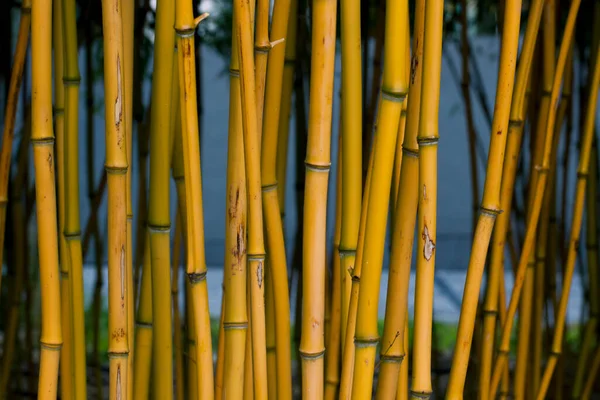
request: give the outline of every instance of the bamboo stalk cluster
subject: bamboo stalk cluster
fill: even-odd
[[[91,29],[86,29],[87,177],[92,213],[82,235],[80,215],[80,77],[78,47],[81,21],[75,0],[24,0],[7,98],[0,166],[0,258],[5,257],[11,273],[0,376],[0,398],[13,398],[16,367],[24,362],[17,357],[21,292],[27,293],[25,308],[31,313],[31,280],[38,279],[41,304],[37,398],[85,399],[90,397],[184,399],[351,399],[508,398],[593,398],[600,361],[598,339],[598,149],[595,126],[600,70],[600,29],[595,29],[588,44],[577,37],[584,1],[505,0],[499,15],[500,46],[494,108],[489,114],[489,149],[480,199],[474,103],[485,99],[470,92],[478,72],[471,62],[467,0],[446,5],[444,0],[388,0],[378,5],[375,58],[384,62],[369,70],[365,58],[371,33],[360,27],[366,17],[362,2],[355,0],[287,0],[263,1],[234,0],[229,67],[225,235],[221,310],[209,310],[200,139],[201,126],[198,26],[208,15],[199,13],[191,0],[158,0],[156,5],[150,102],[143,110],[140,43],[144,25],[134,1],[106,0],[101,1],[105,141],[104,170],[96,187],[94,174],[92,48]],[[438,171],[452,134],[440,122],[445,16],[454,13],[461,26],[461,95],[464,101],[472,200],[480,206],[474,214],[472,244],[453,351],[447,360],[448,380],[441,385],[434,313],[434,293],[438,255],[439,206],[446,202],[438,190]],[[577,352],[565,347],[567,306],[578,260],[582,262],[588,307]],[[288,258],[285,230],[290,132],[295,133],[298,226],[293,259]],[[97,283],[93,298],[93,352],[88,353],[82,266],[92,239],[96,253]],[[31,29],[31,101],[16,155],[12,156],[19,96]],[[108,387],[104,383],[100,358],[103,252],[108,258]],[[32,278],[28,251],[9,244],[27,241],[29,197],[36,208],[38,269]],[[337,149],[332,122],[336,105],[334,89],[337,49],[341,52],[340,116]],[[574,126],[578,126],[577,171],[568,162]],[[378,310],[384,268],[389,268],[385,310]],[[35,192],[28,193],[29,143],[33,154]],[[415,267],[414,315],[409,315],[411,266]],[[335,209],[333,243],[328,243],[328,210]],[[335,207],[328,207],[330,179],[335,179]],[[108,211],[104,222],[98,215],[105,190]],[[594,23],[600,22],[600,2],[592,4]],[[565,195],[571,184],[575,189],[570,211]],[[139,188],[138,207],[133,206],[133,188]],[[107,225],[107,242],[103,245],[100,226]],[[388,265],[385,261],[387,235],[391,245]],[[337,150],[337,168],[331,168],[333,150]],[[505,287],[505,276],[514,278],[510,291]],[[34,368],[32,343],[27,366]],[[88,365],[94,369],[94,379],[88,379]],[[574,103],[580,120],[574,124]],[[366,80],[371,82],[368,102]]]

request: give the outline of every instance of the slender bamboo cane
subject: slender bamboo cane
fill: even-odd
[[[248,201],[248,240],[247,257],[249,266],[252,325],[251,329],[254,385],[254,396],[258,398],[265,398],[267,394],[267,374],[265,332],[264,289],[263,285],[265,256],[264,243],[262,200],[259,194],[261,189],[260,162],[258,149],[260,145],[260,133],[257,129],[257,110],[256,106],[253,55],[251,51],[251,12],[249,5],[240,0],[234,2],[235,30],[237,30],[238,54],[240,61],[240,71],[243,137]]]
[[[176,0],[175,29],[178,41],[179,77],[182,126],[184,167],[186,180],[187,250],[187,273],[190,286],[194,319],[197,387],[199,399],[210,399],[214,398],[214,382],[212,354],[212,342],[210,332],[210,319],[206,278],[206,265],[204,247],[204,224],[202,212],[202,185],[201,180],[196,89],[194,46],[194,32],[196,27],[208,14],[203,14],[194,20],[191,0]]]
[[[324,399],[328,400],[332,400],[336,398],[339,387],[340,361],[341,329],[341,312],[342,288],[341,267],[339,246],[341,234],[342,214],[342,178],[343,174],[342,165],[342,135],[339,135],[338,146],[337,172],[336,177],[336,195],[335,226],[333,248],[331,286],[331,330],[330,335],[326,343],[325,378],[325,386]]]
[[[521,0],[506,1],[504,23],[496,99],[487,169],[480,215],[477,224],[465,286],[453,361],[446,395],[448,399],[461,398],[464,387],[473,332],[474,322],[484,265],[496,217],[500,213],[501,201],[501,182],[509,121],[510,103],[513,93],[513,87],[518,49],[518,43],[520,20]]]
[[[51,66],[52,32],[52,2],[48,0],[33,0],[31,9],[32,87],[32,130],[31,139],[34,156],[37,224],[40,272],[40,296],[43,300],[41,314],[40,367],[38,386],[38,399],[54,399],[57,395],[57,389],[60,351],[63,340],[61,327],[60,288],[58,270],[58,252],[54,152],[54,135],[52,125],[52,70]]]
[[[342,355],[342,364],[340,386],[340,399],[351,399],[353,372],[354,367],[355,347],[353,341],[355,335],[357,319],[357,313],[360,284],[360,278],[362,270],[362,261],[365,238],[365,230],[370,187],[372,174],[374,153],[377,137],[374,137],[374,142],[370,152],[369,163],[366,176],[364,196],[361,205],[361,212],[356,255],[356,261],[353,268],[347,271],[351,278],[352,284],[349,307],[348,308],[348,320],[345,335],[345,346]],[[344,186],[342,182],[342,191]]]
[[[593,354],[591,364],[588,372],[588,376],[580,398],[583,400],[588,400],[590,397],[594,386],[596,382],[596,378],[598,371],[600,368],[600,346],[597,346]]]
[[[596,201],[597,197],[597,141],[594,137],[592,145],[589,168],[589,186],[586,192],[586,244],[588,272],[590,300],[589,318],[584,329],[583,338],[578,356],[577,368],[573,385],[572,394],[572,398],[580,398],[583,388],[586,370],[588,367],[589,354],[592,350],[592,344],[596,334],[598,319],[598,253],[597,216],[597,206]]]
[[[474,124],[470,89],[469,58],[468,31],[467,4],[467,0],[461,0],[460,6],[461,37],[462,74],[461,88],[464,102],[469,150],[469,154],[472,194],[473,220],[473,235],[476,230],[479,199],[479,190],[478,175],[476,155],[476,132]]]
[[[140,400],[148,398],[150,386],[150,381],[152,361],[153,324],[152,313],[152,284],[150,250],[149,238],[144,241],[145,245],[142,274],[139,292],[139,302],[136,319],[135,345],[133,378],[134,382],[134,398]],[[144,234],[149,236],[147,229]]]
[[[246,334],[245,353],[244,376],[244,400],[250,400],[254,399],[254,378],[252,348],[252,334]],[[248,319],[248,331],[252,332],[251,296],[247,296],[246,303],[246,307]],[[246,292],[250,294],[250,287],[251,283],[250,278],[250,272],[248,269],[247,274],[247,279]]]
[[[577,183],[573,215],[567,261],[564,273],[563,286],[559,303],[552,346],[536,399],[544,399],[559,356],[561,354],[567,303],[575,265],[576,253],[580,235],[584,201],[590,161],[591,146],[594,134],[594,124],[596,113],[597,97],[596,93],[600,82],[600,51],[596,50],[596,56],[590,88],[590,96],[588,101],[584,126],[581,149],[577,174]]]
[[[196,336],[196,331],[194,319],[191,292],[191,284],[186,280],[186,302],[187,306],[186,308],[188,353],[187,376],[187,398],[190,400],[196,400],[198,397],[198,386],[196,360],[196,344],[195,340]],[[186,245],[186,258],[188,253]]]
[[[172,263],[171,282],[171,301],[173,309],[174,339],[175,365],[175,387],[176,385],[175,398],[178,400],[184,400],[184,386],[185,382],[184,377],[183,359],[182,338],[182,329],[181,318],[179,308],[179,268],[181,256],[182,237],[183,235],[181,222],[182,218],[179,208],[176,213],[175,224],[175,228]]]
[[[352,0],[345,0],[340,2],[342,70],[342,96],[341,123],[342,143],[342,223],[340,241],[340,258],[342,275],[341,322],[341,349],[344,350],[346,345],[346,333],[352,284],[351,275],[348,271],[355,266],[361,210],[363,170],[363,140],[361,130],[363,126],[363,103],[361,57],[361,46],[357,45],[361,42],[361,26],[360,1]]]
[[[355,357],[352,398],[371,398],[376,349],[379,340],[377,321],[379,291],[382,265],[394,159],[401,109],[408,90],[408,78],[405,71],[406,64],[403,60],[408,42],[405,36],[408,32],[405,25],[408,12],[408,1],[387,1],[385,55],[381,93],[381,103],[376,130],[375,153],[366,222],[364,251],[362,260],[364,272],[361,278],[361,288],[358,300],[357,318],[355,340]]]
[[[255,27],[253,27],[254,37],[254,52],[255,68],[254,72],[255,84],[255,99],[257,110],[257,123],[259,135],[262,133],[263,121],[263,111],[265,103],[265,95],[267,67],[271,45],[269,41],[269,14],[270,2],[267,0],[256,0],[254,13],[255,17]]]
[[[129,166],[126,177],[127,183],[126,189],[127,193],[127,212],[126,231],[127,237],[126,266],[127,328],[129,348],[128,369],[130,378],[127,382],[127,399],[133,399],[133,385],[135,353],[135,315],[133,269],[133,224],[132,191],[133,139],[133,83],[134,41],[135,7],[135,1],[124,1],[122,15],[123,22],[124,64],[124,77],[125,81],[124,100],[127,158]]]
[[[258,104],[259,118],[259,130],[262,126],[261,162],[262,207],[265,220],[267,246],[269,254],[269,261],[268,265],[273,287],[275,323],[276,365],[277,399],[291,399],[292,390],[290,334],[290,310],[287,267],[283,228],[279,206],[277,164],[278,141],[282,96],[285,58],[287,45],[285,41],[291,4],[290,0],[277,0],[274,7],[270,38],[270,42],[266,42],[268,54],[268,68],[266,78],[266,90],[264,96],[264,120],[261,119],[262,112],[261,103]],[[261,56],[256,59],[257,74],[263,61]],[[259,6],[256,23],[260,23],[261,11]],[[261,47],[266,43],[261,38]],[[282,124],[290,124],[285,119]],[[256,32],[260,34],[260,25]]]
[[[0,376],[0,398],[7,398],[8,385],[11,375],[15,353],[16,338],[18,334],[23,283],[27,262],[25,249],[21,247],[22,251],[16,248],[14,260],[14,278],[9,291],[10,306],[7,314],[2,357],[2,372]],[[12,183],[11,193],[13,233],[16,243],[27,243],[27,223],[25,215],[25,198],[28,161],[28,152],[30,129],[30,121],[26,121],[26,125],[20,141],[17,158],[18,162],[17,171]]]
[[[524,277],[534,241],[547,177],[546,171],[548,171],[556,113],[551,107],[547,120],[543,159],[542,164],[536,167],[540,173],[534,189],[535,194],[528,222],[526,235],[521,254],[512,292],[505,325],[503,326],[499,353],[495,365],[490,388],[490,398],[494,398],[497,388],[508,354],[510,343],[510,335],[513,321],[524,281]],[[576,16],[579,9],[580,0],[574,0],[571,4],[562,40],[555,72],[550,100],[550,104],[556,104],[557,100],[572,36]]]
[[[153,354],[152,393],[162,399],[171,399],[173,394],[172,308],[170,300],[170,234],[169,182],[170,156],[169,152],[171,115],[174,57],[173,44],[175,40],[173,27],[174,19],[174,0],[163,0],[157,3],[156,31],[151,104],[152,110],[150,128],[150,188],[148,226],[150,243],[152,284]]]
[[[56,147],[56,162],[58,211],[60,278],[60,293],[61,321],[63,340],[61,351],[60,373],[61,397],[68,399],[73,397],[74,385],[72,327],[72,302],[67,243],[64,236],[65,208],[65,176],[64,172],[65,162],[64,152],[65,144],[64,85],[62,81],[64,66],[64,50],[62,1],[54,1],[53,8],[53,21],[54,73],[55,101],[54,113],[55,119]]]
[[[215,399],[219,400],[224,398],[223,392],[224,380],[224,364],[225,350],[224,327],[224,308],[227,302],[222,301],[221,305],[219,321],[219,326],[217,342],[217,359],[215,371]],[[223,298],[226,286],[222,285]]]
[[[129,349],[127,329],[126,270],[127,223],[126,194],[128,161],[127,156],[123,91],[124,78],[123,65],[123,34],[121,2],[117,0],[118,7],[114,7],[114,2],[103,0],[102,4],[103,16],[104,48],[106,142],[106,168],[108,176],[108,230],[109,316],[109,352],[110,371],[109,398],[120,398],[127,391]]]
[[[510,222],[513,194],[521,144],[524,121],[524,98],[528,84],[537,36],[543,8],[543,0],[532,1],[523,46],[516,74],[516,81],[512,98],[507,142],[503,167],[500,197],[500,206],[503,212],[498,215],[492,241],[491,256],[484,308],[484,318],[483,335],[479,381],[479,393],[483,400],[488,400],[496,325],[496,320],[498,316],[498,309],[503,303],[499,302],[499,293],[503,286],[505,244],[507,240],[507,233],[510,228]]]
[[[556,149],[560,135],[560,130],[556,128],[553,137],[551,156],[551,162],[548,181],[548,187],[544,195],[535,252],[534,291],[532,317],[532,329],[531,334],[532,348],[528,349],[526,353],[530,353],[530,381],[527,386],[534,397],[539,387],[544,342],[542,324],[545,295],[546,265],[548,249],[548,239],[550,224],[551,201],[554,191],[554,173],[556,162]],[[543,58],[543,68],[542,75],[544,96],[543,100],[547,98],[551,88],[554,71],[556,31],[556,4],[554,0],[545,2],[544,15]],[[549,107],[548,105],[540,109],[539,117],[544,119]],[[538,129],[545,128],[543,121],[538,121]]]
[[[326,229],[327,189],[330,166],[330,146],[335,50],[336,16],[337,2],[332,0],[318,0],[313,2],[311,75],[310,80],[310,106],[309,110],[307,151],[305,161],[306,175],[304,205],[303,252],[302,276],[303,284],[302,334],[299,348],[302,366],[302,397],[322,398],[324,391],[324,362],[323,357],[325,349],[323,326],[325,293]]]
[[[265,291],[265,336],[267,356],[267,398],[276,398],[277,386],[277,379],[276,375],[277,371],[275,333],[275,321],[274,298],[273,278],[270,274],[270,258],[267,256],[265,263],[267,268],[264,279]]]
[[[419,150],[419,178],[418,239],[417,246],[415,310],[413,371],[412,378],[411,397],[422,397],[428,399],[432,394],[431,379],[431,338],[436,237],[437,213],[437,166],[438,118],[441,65],[443,0],[427,3],[425,8],[423,65],[421,106],[417,139]]]
[[[8,202],[8,183],[10,176],[10,166],[13,147],[14,131],[18,101],[18,96],[22,80],[29,38],[29,32],[31,21],[31,0],[23,0],[21,7],[21,13],[19,25],[19,30],[8,91],[4,120],[4,126],[2,140],[2,148],[0,152],[0,263],[3,259],[4,240],[6,225],[6,206]]]
[[[246,337],[248,333],[248,319],[246,303],[247,293],[246,249],[247,237],[247,197],[246,190],[243,135],[242,130],[238,45],[234,26],[232,44],[232,54],[230,64],[229,126],[227,184],[226,242],[225,263],[225,309],[224,313],[225,351],[224,392],[227,398],[236,399],[243,399],[243,388],[245,357]]]
[[[291,104],[294,80],[294,68],[296,61],[296,53],[297,13],[298,7],[297,0],[290,0],[286,38],[284,66],[281,91],[280,112],[278,127],[277,156],[277,180],[278,184],[277,188],[280,212],[283,221],[285,215],[285,202],[287,166],[287,159],[289,135]],[[289,279],[290,284],[292,279]]]
[[[408,363],[405,356],[407,350],[404,339],[408,315],[408,294],[418,202],[418,153],[416,117],[412,117],[410,126],[403,139],[402,150],[403,154],[401,163],[398,196],[394,206],[394,220],[387,293],[383,337],[381,342],[380,367],[377,390],[377,399],[393,398],[398,392],[398,381],[401,377],[400,372],[401,365]],[[423,51],[424,21],[424,2],[418,2],[416,12],[414,49],[415,59],[422,57]],[[404,102],[412,102],[414,96],[414,105],[407,105],[413,114],[418,117],[422,69],[414,86],[410,83],[409,90],[411,94],[410,101],[407,97]],[[407,31],[404,39],[410,51],[409,19],[408,10],[403,14]],[[405,72],[407,83],[409,78],[410,65],[407,59]],[[406,394],[408,396],[408,388],[405,384]],[[402,116],[399,123],[403,123]]]
[[[65,196],[65,208],[64,235],[67,246],[71,287],[72,310],[71,315],[72,323],[74,390],[74,398],[87,398],[86,375],[86,351],[84,309],[83,286],[83,273],[79,205],[79,121],[78,114],[80,73],[79,75],[76,18],[76,8],[74,0],[62,0],[64,59],[64,66],[63,81],[65,93],[65,137],[64,152]]]

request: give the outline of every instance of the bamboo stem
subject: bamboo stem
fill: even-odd
[[[77,33],[76,22],[76,6],[74,0],[62,0],[64,59],[63,81],[65,93],[65,133],[64,156],[65,192],[65,207],[64,236],[67,245],[71,290],[71,307],[73,352],[74,398],[87,398],[86,375],[86,351],[84,309],[83,286],[83,273],[79,205],[79,117],[78,119],[80,77],[78,63]]]
[[[191,0],[176,0],[175,25],[178,51],[180,96],[183,144],[183,157],[186,183],[187,247],[187,273],[190,286],[194,319],[197,387],[199,399],[210,399],[214,398],[214,381],[212,351],[212,342],[210,334],[210,319],[206,278],[206,265],[204,247],[204,222],[202,212],[202,190],[197,108],[194,45],[194,32],[197,24],[208,15],[205,14],[194,21],[193,17]]]
[[[105,100],[106,140],[106,168],[108,176],[108,231],[109,317],[109,347],[108,351],[110,366],[109,398],[114,399],[123,396],[127,389],[129,352],[126,298],[127,209],[126,211],[127,181],[126,177],[128,168],[126,141],[126,127],[124,110],[123,31],[121,2],[117,0],[118,7],[114,7],[114,2],[102,0],[104,43]]]
[[[490,398],[494,398],[508,354],[510,343],[510,335],[514,317],[523,285],[527,266],[534,242],[547,177],[546,173],[549,167],[552,139],[556,114],[551,107],[547,120],[543,157],[541,165],[536,166],[539,173],[539,179],[531,189],[535,191],[530,209],[530,216],[528,221],[526,234],[515,278],[515,284],[512,291],[511,298],[507,314],[506,322],[503,327],[499,352],[493,371],[490,389]],[[560,85],[565,67],[567,55],[572,38],[576,15],[579,9],[580,0],[575,0],[571,3],[560,49],[558,61],[556,67],[550,100],[550,104],[556,104],[559,95]]]
[[[411,397],[421,397],[427,399],[432,395],[431,376],[431,350],[434,275],[437,220],[437,146],[439,138],[438,127],[438,118],[441,65],[443,6],[443,0],[427,2],[425,8],[423,65],[421,106],[417,139],[419,156],[419,176],[418,235],[417,250],[415,298],[414,352]]]
[[[55,179],[54,136],[52,125],[52,69],[51,65],[52,35],[52,0],[32,0],[31,15],[32,89],[32,130],[31,139],[34,156],[37,219],[40,277],[40,295],[42,299],[40,350],[40,369],[38,385],[38,399],[55,399],[57,395],[60,350],[63,342],[61,325],[60,288],[58,270],[58,251]]]

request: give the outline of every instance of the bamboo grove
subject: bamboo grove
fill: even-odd
[[[600,396],[599,160],[596,121],[600,80],[600,2],[593,0],[276,0],[216,2],[190,0],[19,0],[2,5],[2,33],[3,132],[0,154],[0,338],[0,399],[295,399],[590,399]],[[215,50],[225,59],[223,92],[207,90],[206,70],[216,71]],[[449,286],[457,287],[452,324],[437,319]],[[488,28],[484,44],[497,49],[482,69],[483,50],[472,43]],[[447,237],[465,231],[468,245],[453,251]],[[459,100],[460,117],[445,114],[451,96]],[[213,256],[215,235],[224,243],[216,262]]]

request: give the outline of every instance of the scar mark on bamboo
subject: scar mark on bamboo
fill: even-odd
[[[125,337],[125,332],[123,328],[117,328],[112,334],[112,338],[117,342],[118,342]]]
[[[418,64],[418,59],[416,55],[416,54],[412,57],[411,64],[411,84],[412,86],[415,82],[416,78],[416,71]],[[415,48],[418,48],[419,42],[418,44],[418,39],[415,39]]]
[[[427,185],[423,185],[423,201],[427,201],[426,186]]]
[[[262,287],[263,277],[263,262],[261,261],[259,261],[256,274],[257,276],[257,281],[259,289]]]
[[[125,269],[126,257],[125,246],[122,246],[121,249],[120,271],[121,277],[121,294],[122,306],[124,305],[123,300],[124,300],[125,284]]]
[[[503,134],[502,133],[502,130],[498,130],[496,134],[499,135]]]
[[[47,159],[48,166],[50,171],[52,172],[53,166],[53,158],[51,153],[49,153]]]
[[[245,242],[245,229],[243,224],[239,224],[236,235],[236,244],[232,250],[232,254],[234,258],[232,265],[232,269],[242,271],[242,259],[246,253]]]
[[[424,258],[428,261],[430,261],[436,246],[434,242],[431,240],[427,226],[425,225],[423,230],[422,239],[425,241],[423,251]]]
[[[120,70],[121,72],[120,58],[117,54],[116,68],[117,72],[117,96],[115,102],[114,111],[115,125],[118,129],[121,123],[122,113],[122,88],[121,75]],[[122,139],[119,135],[118,142],[120,147]]]
[[[229,216],[230,220],[234,220],[235,219],[237,215],[237,211],[239,203],[239,188],[236,188],[235,200],[233,200],[232,192],[231,194],[230,192],[229,199],[229,203],[230,205],[228,211]]]
[[[116,386],[116,398],[117,400],[121,400],[122,398],[122,390],[121,385],[122,387],[121,380],[121,370],[120,366],[121,365],[117,366],[117,376],[116,381],[117,379]]]

